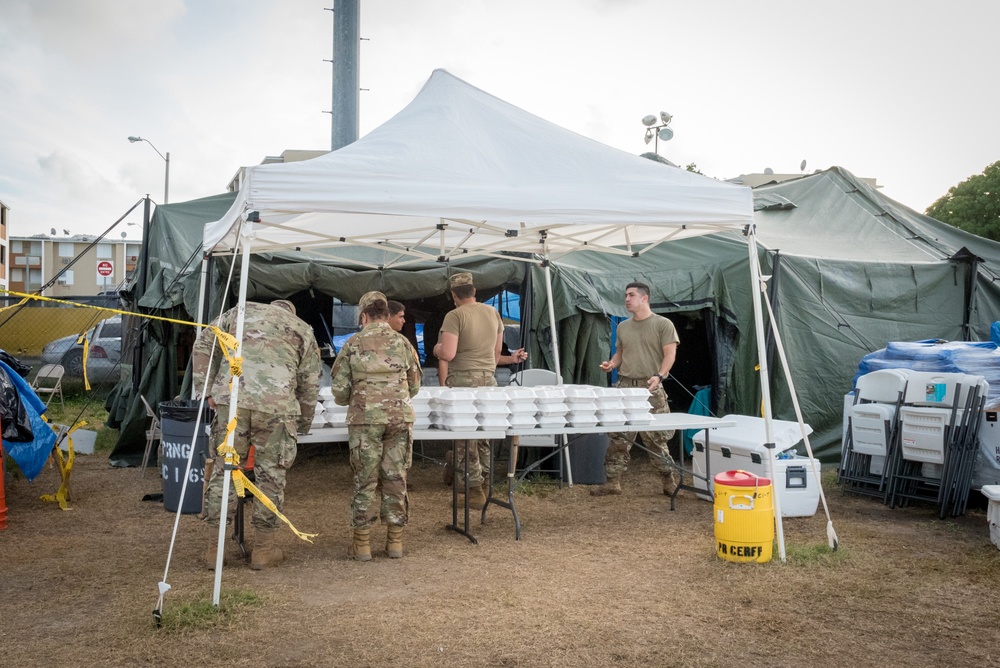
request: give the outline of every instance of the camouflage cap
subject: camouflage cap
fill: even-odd
[[[473,285],[473,277],[471,273],[467,272],[464,272],[451,275],[449,278],[449,285],[451,289],[462,285]]]
[[[386,297],[382,292],[376,291],[371,291],[364,294],[359,301],[359,309],[363,311],[366,307],[379,300],[386,302],[388,301]]]
[[[271,302],[271,306],[276,306],[284,309],[289,312],[293,315],[296,315],[296,309],[293,303],[289,300],[279,299]]]

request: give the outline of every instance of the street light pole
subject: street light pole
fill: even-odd
[[[164,155],[147,139],[136,136],[129,136],[128,139],[130,143],[145,142],[150,145],[153,149],[165,162],[165,175],[164,198],[163,203],[165,204],[169,203],[169,180],[170,158],[170,153],[168,152]]]
[[[672,115],[661,110],[659,119],[653,115],[648,115],[641,120],[646,129],[644,140],[646,144],[655,139],[654,148],[654,153],[658,156],[658,144],[660,140],[669,141],[673,136],[673,130],[668,127],[672,119]],[[657,120],[661,122],[657,126]]]

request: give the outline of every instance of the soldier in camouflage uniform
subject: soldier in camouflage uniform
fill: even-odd
[[[618,324],[616,350],[611,360],[601,363],[601,369],[607,372],[619,368],[617,387],[644,387],[650,391],[651,413],[670,413],[663,384],[675,360],[679,337],[671,321],[652,312],[649,305],[650,290],[647,284],[633,281],[626,286],[625,305],[631,317]],[[630,449],[638,433],[615,432],[610,435],[606,458],[606,483],[590,492],[598,496],[621,493],[620,479],[628,467]],[[664,495],[672,495],[678,483],[676,468],[668,449],[668,442],[675,431],[642,432],[643,445],[656,455],[651,459],[661,475]]]
[[[433,354],[447,365],[445,384],[449,387],[471,387],[496,386],[495,373],[503,342],[503,323],[499,313],[490,306],[476,301],[472,275],[466,272],[453,275],[448,279],[456,308],[446,314],[441,330],[439,343],[434,346]],[[470,486],[468,501],[471,508],[479,509],[484,508],[489,481],[490,447],[486,440],[457,441],[454,471],[464,471],[465,457],[468,452],[469,482]]]
[[[370,530],[379,517],[387,527],[386,553],[392,558],[402,558],[402,532],[408,518],[408,507],[406,479],[412,445],[412,430],[414,415],[411,399],[418,392],[422,375],[418,361],[409,341],[390,327],[387,300],[382,292],[368,292],[359,303],[363,329],[343,345],[331,370],[331,390],[336,403],[348,406],[347,418],[351,467],[354,474],[354,492],[351,505],[352,543],[348,554],[358,561],[371,561]],[[379,512],[375,510],[380,482],[381,498]]]
[[[250,445],[254,445],[256,486],[281,510],[287,470],[293,463],[297,452],[297,433],[308,433],[317,403],[321,369],[320,352],[311,327],[295,316],[294,304],[284,299],[270,304],[246,302],[243,339],[239,354],[242,358],[234,446],[242,462],[246,461]],[[225,439],[230,397],[230,373],[220,349],[216,350],[209,369],[208,362],[213,347],[218,345],[212,331],[206,329],[195,343],[192,356],[194,386],[200,390],[207,375],[210,380],[207,401],[216,411],[211,434],[212,447],[216,448]],[[281,563],[284,554],[273,543],[279,519],[261,503],[254,503],[252,522],[255,532],[254,546],[251,556],[251,568],[258,570]],[[206,520],[217,531],[221,514],[224,459],[217,456],[205,497]],[[238,310],[234,308],[223,314],[216,324],[224,331],[235,334]],[[215,565],[217,539],[213,540],[204,560],[212,569]]]

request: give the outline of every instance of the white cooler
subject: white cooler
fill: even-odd
[[[1000,485],[986,485],[981,488],[981,493],[989,499],[987,515],[990,531],[990,537],[992,542],[1000,549]]]
[[[789,451],[801,440],[801,431],[797,422],[773,420],[773,436],[775,443],[775,472],[772,484],[778,496],[782,517],[801,517],[814,515],[818,509],[819,491],[816,475],[820,469],[820,462],[813,458],[803,457]],[[710,435],[710,475],[714,477],[718,473],[735,469],[748,471],[767,478],[767,450],[763,445],[766,439],[763,419],[738,415],[727,415],[723,419],[736,421],[736,427],[713,430]],[[695,487],[705,491],[698,494],[699,498],[714,501],[706,481],[696,476],[705,476],[705,431],[695,433],[692,460]],[[813,430],[806,424],[806,434]]]

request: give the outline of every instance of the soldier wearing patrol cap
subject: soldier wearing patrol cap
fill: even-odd
[[[348,406],[347,418],[351,467],[354,474],[354,491],[351,504],[351,523],[354,537],[348,555],[359,561],[371,561],[370,530],[380,516],[387,529],[386,550],[390,558],[401,558],[403,553],[402,532],[408,518],[408,506],[406,480],[412,449],[412,430],[414,415],[411,399],[419,390],[422,375],[418,360],[408,340],[390,327],[387,300],[383,293],[374,291],[364,294],[359,303],[362,330],[350,338],[341,349],[331,370],[331,390],[336,403]],[[381,503],[376,497],[381,482]]]
[[[475,387],[496,385],[495,373],[503,342],[503,323],[500,315],[494,308],[476,301],[472,273],[463,272],[452,275],[448,281],[456,308],[446,315],[441,328],[439,340],[433,351],[434,355],[448,365],[445,383],[448,387]],[[468,452],[469,476],[469,506],[480,510],[485,504],[485,491],[488,486],[489,446],[485,440],[471,440],[458,442],[456,449],[457,461],[453,462],[455,471],[464,471],[465,456]]]

